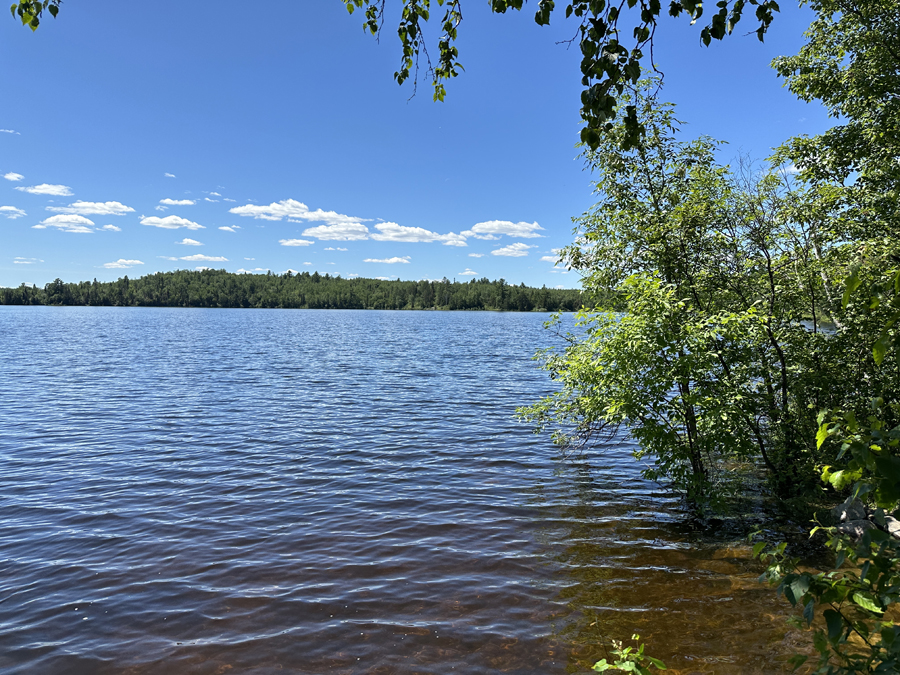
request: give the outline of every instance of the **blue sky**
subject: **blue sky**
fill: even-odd
[[[534,25],[533,10],[492,16],[486,1],[465,3],[458,47],[466,72],[449,84],[445,103],[432,103],[429,84],[397,86],[392,77],[400,58],[392,14],[379,43],[361,31],[362,15],[349,15],[340,0],[268,3],[269,15],[246,3],[130,3],[96,0],[90,3],[64,3],[57,21],[48,16],[34,35],[9,18],[0,20],[0,92],[0,287],[53,281],[106,280],[176,269],[285,270],[410,279],[490,277],[536,285],[577,287],[577,276],[554,268],[554,250],[571,241],[571,220],[593,204],[591,177],[578,157],[580,75],[578,50],[557,43],[573,36],[577,27],[560,13],[549,28]],[[775,55],[797,52],[811,13],[785,5],[763,45],[753,36],[734,35],[705,49],[688,21],[663,18],[654,55],[665,76],[664,98],[676,103],[689,135],[707,134],[730,142],[725,159],[742,152],[759,159],[790,135],[822,132],[830,123],[821,107],[796,102],[767,65]]]

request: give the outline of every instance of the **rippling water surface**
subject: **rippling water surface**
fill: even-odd
[[[675,500],[640,478],[627,442],[577,461],[558,459],[549,441],[513,419],[514,408],[549,392],[551,384],[529,356],[552,341],[537,314],[0,307],[0,671],[14,673],[494,673],[581,673],[603,654],[602,643],[638,631],[674,672],[776,672],[791,648],[784,640],[783,609],[762,586],[744,549],[692,535]]]

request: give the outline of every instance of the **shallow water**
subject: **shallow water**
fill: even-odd
[[[603,642],[641,632],[650,653],[668,662],[671,672],[724,673],[780,672],[795,643],[783,624],[787,609],[755,581],[759,571],[733,533],[693,532],[677,500],[641,478],[628,441],[579,459],[559,459],[549,440],[514,420],[514,409],[550,391],[551,384],[529,356],[554,338],[540,327],[545,315],[478,313],[0,307],[0,671],[12,673],[270,673],[553,673],[582,672],[604,655]]]

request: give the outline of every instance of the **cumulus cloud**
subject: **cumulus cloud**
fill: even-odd
[[[372,239],[377,241],[410,242],[416,243],[423,242],[442,242],[446,245],[461,246],[467,246],[465,238],[455,233],[443,235],[418,227],[403,226],[392,222],[383,222],[373,226],[380,232],[371,234]]]
[[[187,255],[183,256],[178,260],[186,260],[189,262],[228,262],[228,259],[221,256],[208,255],[204,255],[201,253],[196,253],[193,255]]]
[[[212,269],[212,268],[205,266],[199,266],[195,267],[196,272],[197,271],[203,271]]]
[[[406,256],[402,257],[396,257],[381,259],[377,259],[369,258],[364,260],[364,262],[375,263],[381,263],[392,264],[403,263],[407,264],[410,263],[410,256]]]
[[[65,207],[61,207],[47,206],[46,210],[59,213],[87,215],[122,215],[134,211],[134,209],[116,201],[104,202],[87,202],[79,200]]]
[[[329,225],[338,225],[350,223],[362,223],[365,219],[337,213],[333,211],[324,211],[320,209],[311,211],[304,203],[291,199],[271,203],[267,206],[250,204],[230,209],[230,212],[237,215],[259,219],[278,221],[286,218],[298,222],[323,222]]]
[[[3,175],[6,180],[13,181],[20,181],[25,177],[21,174],[13,172],[10,172]]]
[[[25,211],[15,207],[11,206],[0,206],[0,215],[3,215],[9,219],[16,219],[27,215]]]
[[[30,264],[43,263],[45,260],[35,258],[15,257],[14,260],[14,264]]]
[[[478,223],[469,230],[462,232],[463,236],[487,240],[496,240],[501,235],[520,238],[535,238],[543,236],[536,232],[544,229],[536,222],[532,223],[522,222],[514,223],[510,221],[503,221],[495,220]]]
[[[120,259],[114,262],[105,263],[102,267],[109,269],[127,269],[133,267],[137,265],[143,265],[144,263],[139,260],[134,260]]]
[[[84,216],[72,214],[58,215],[50,217],[33,226],[34,229],[46,229],[51,227],[60,229],[61,231],[73,233],[89,233],[93,232],[94,222]]]
[[[355,222],[317,226],[303,230],[303,235],[317,238],[321,240],[334,240],[343,241],[364,240],[368,238],[369,232],[365,225]]]
[[[107,231],[112,231],[117,232],[121,231],[121,228],[111,224],[108,224],[103,226],[99,229]]]
[[[229,260],[225,257],[217,256],[209,256],[201,254],[193,254],[195,255],[185,256],[178,259],[186,261],[203,262],[225,262]]]
[[[71,196],[74,194],[69,186],[48,184],[35,185],[37,186],[24,187],[20,186],[15,188],[16,190],[32,194],[54,196]]]
[[[237,274],[249,274],[257,272],[267,272],[270,270],[267,268],[261,268],[257,268],[247,269],[241,268],[236,271]],[[294,270],[287,270],[293,273],[297,272]]]
[[[231,227],[233,226],[221,226],[217,229],[224,231],[234,233],[236,232],[236,227],[238,226]]]
[[[142,216],[140,221],[142,225],[157,227],[165,229],[178,229],[183,227],[190,230],[204,229],[204,226],[192,221],[173,215],[162,218],[153,216],[149,217]]]
[[[293,247],[304,246],[308,246],[314,244],[314,242],[310,240],[298,239],[281,239],[279,241],[280,245],[285,246]]]
[[[173,174],[166,172],[165,174],[164,172],[164,177],[171,178],[175,178],[177,177]]]
[[[199,246],[203,245],[202,243],[196,240],[188,238],[185,238],[181,241],[175,243],[180,245]]]
[[[181,206],[194,205],[196,201],[188,199],[183,199],[179,200],[168,198],[160,200],[160,204],[168,206]]]
[[[326,251],[346,251],[349,249],[342,247],[327,247],[323,249]]]
[[[478,274],[475,272],[468,268],[466,268],[466,270],[458,273],[458,276],[475,276]]]
[[[209,192],[208,193],[209,195],[221,197],[222,196],[220,193],[213,191]]]
[[[528,245],[521,242],[517,242],[493,251],[490,253],[495,256],[518,257],[528,256],[528,249],[535,248],[537,247]]]
[[[469,256],[470,257],[478,258],[483,257],[484,257],[485,254],[481,253],[470,253]]]
[[[217,203],[220,200],[212,199],[208,198],[210,197],[204,197],[204,200],[207,202]]]
[[[554,264],[558,261],[558,257],[556,256],[542,256],[540,259],[541,261],[554,263]]]

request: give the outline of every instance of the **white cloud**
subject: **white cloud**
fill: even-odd
[[[201,254],[193,254],[195,255],[185,256],[178,259],[186,261],[203,262],[225,262],[229,260],[225,257],[217,256],[209,256]]]
[[[223,196],[219,193],[214,191],[208,193],[209,195],[214,196],[220,197]]]
[[[303,265],[306,266],[310,266],[314,263],[310,262],[304,262]]]
[[[327,247],[322,250],[329,251],[346,251],[349,249],[342,247]]]
[[[28,187],[15,187],[16,190],[32,194],[54,196],[71,196],[74,194],[69,187],[63,185],[41,184],[40,185]]]
[[[245,257],[244,259],[248,261],[255,261],[255,258],[251,257]]]
[[[236,200],[228,198],[223,198],[223,201],[230,202],[236,202]]]
[[[237,226],[231,227],[233,226],[221,226],[217,229],[224,231],[230,232],[232,233],[236,233],[236,229],[234,228]]]
[[[49,206],[45,209],[52,212],[85,215],[123,215],[135,210],[119,202],[112,201],[108,202],[87,202],[79,200],[66,207],[59,207]]]
[[[177,177],[173,174],[167,172],[163,174],[165,175],[163,176],[170,178],[175,178]]]
[[[516,242],[505,247],[492,251],[491,254],[496,256],[517,257],[528,256],[527,250],[531,248],[536,248],[536,246],[527,245],[521,242]]]
[[[514,223],[510,221],[501,221],[495,220],[478,223],[469,230],[462,232],[462,236],[471,236],[479,239],[492,240],[498,239],[500,235],[522,238],[535,238],[543,236],[536,232],[545,229],[539,226],[537,222],[532,223],[522,222]]]
[[[14,260],[14,264],[30,264],[43,263],[45,260],[35,258],[15,257]]]
[[[256,272],[267,272],[270,270],[267,268],[260,268],[246,269],[242,268],[237,270],[236,274],[250,274]],[[287,270],[293,272],[291,273],[296,273],[296,270]]]
[[[348,278],[352,278],[359,277],[360,275],[356,273],[353,273],[348,275],[347,274]]]
[[[469,257],[479,258],[484,257],[485,254],[481,253],[471,253],[470,252]]]
[[[6,129],[0,129],[0,133],[6,133],[18,135],[21,135],[20,132],[14,131],[16,130]]]
[[[561,290],[565,288],[566,287],[562,285],[558,285],[554,288]]]
[[[168,210],[168,208],[167,206],[157,205],[156,207],[155,205],[155,210],[162,212],[164,212]]]
[[[372,239],[377,241],[410,242],[418,243],[442,241],[445,245],[466,246],[465,238],[455,233],[443,235],[418,227],[402,226],[392,222],[383,222],[373,226],[380,232],[371,234]]]
[[[220,200],[212,199],[208,198],[210,197],[204,197],[204,200],[208,202],[216,203]]]
[[[117,232],[121,231],[121,228],[111,224],[107,224],[98,229],[109,231],[112,231]]]
[[[149,217],[142,216],[140,221],[142,225],[157,227],[167,229],[178,229],[182,227],[186,228],[190,230],[204,229],[204,226],[192,221],[173,215],[162,218],[153,216]]]
[[[550,262],[555,264],[558,260],[558,256],[542,256],[540,260],[546,262]]]
[[[392,280],[400,277],[384,276],[379,276],[374,278],[377,280],[383,280],[387,281],[388,280]]]
[[[302,234],[305,236],[311,236],[323,240],[334,240],[343,241],[364,240],[368,238],[369,232],[367,228],[360,223],[349,222],[347,223],[318,226],[304,230]]]
[[[322,239],[333,240],[353,240],[368,239],[369,230],[362,224],[365,219],[319,209],[312,211],[304,204],[295,200],[289,199],[266,206],[249,204],[230,209],[230,213],[242,216],[274,221],[287,219],[291,222],[323,222],[325,225],[307,229],[302,234]]]
[[[205,266],[199,266],[195,267],[196,272],[197,271],[203,271],[212,269],[212,268]]]
[[[16,219],[27,215],[25,211],[12,206],[0,206],[0,215],[4,215],[9,219]]]
[[[9,172],[2,177],[10,181],[20,181],[25,177],[21,174],[13,172]]]
[[[116,261],[104,264],[103,267],[109,269],[127,269],[133,267],[137,265],[143,265],[144,263],[139,260],[134,260],[120,259]]]
[[[278,242],[283,246],[295,247],[302,246],[308,246],[314,244],[314,242],[310,240],[298,239],[282,239]]]
[[[456,247],[468,246],[466,239],[463,235],[450,232],[448,235],[441,235],[444,237],[443,241],[443,245],[448,246],[458,246]]]
[[[94,222],[85,217],[78,215],[68,214],[66,215],[58,215],[50,217],[33,226],[34,229],[46,229],[52,227],[60,229],[61,231],[73,233],[89,233],[93,232]]]
[[[168,198],[161,199],[159,203],[168,206],[179,206],[194,205],[196,201],[188,199],[183,199],[179,200]]]
[[[406,256],[402,257],[395,257],[383,259],[374,259],[370,258],[364,260],[364,262],[375,263],[383,263],[390,264],[403,263],[407,264],[410,263],[410,256]]]
[[[199,246],[203,245],[202,243],[196,240],[188,238],[185,238],[181,241],[175,243],[180,245]]]
[[[458,273],[458,276],[475,276],[478,274],[475,272],[468,268],[466,268],[466,270]]]

